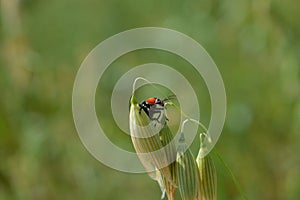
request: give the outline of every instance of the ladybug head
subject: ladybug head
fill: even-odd
[[[158,97],[155,101],[155,104],[158,104],[162,106],[164,105],[162,99],[161,101]]]

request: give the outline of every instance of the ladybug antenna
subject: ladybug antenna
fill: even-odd
[[[164,101],[177,99],[176,95],[174,94],[172,95],[171,95],[164,99],[162,100]]]

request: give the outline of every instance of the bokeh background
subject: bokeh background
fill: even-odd
[[[142,1],[51,0],[0,0],[0,165],[0,199],[99,199],[103,200],[132,199],[154,200],[160,198],[160,188],[145,174],[128,174],[116,171],[105,166],[92,157],[81,143],[74,126],[71,106],[73,82],[77,71],[85,56],[100,42],[113,35],[125,30],[138,27],[153,26],[170,28],[187,34],[203,45],[217,64],[223,77],[227,93],[228,109],[225,127],[216,147],[236,176],[249,199],[286,200],[298,199],[300,195],[300,93],[300,16],[299,12],[300,1],[258,0],[238,0],[220,1],[216,0],[184,1],[175,0],[171,1]],[[118,59],[106,73],[108,78],[100,79],[103,86],[97,97],[97,111],[110,133],[110,138],[122,147],[132,149],[129,138],[120,132],[111,118],[110,109],[100,106],[109,103],[112,88],[118,78],[133,66],[148,62],[159,62],[173,66],[197,85],[193,88],[199,92],[203,122],[206,126],[209,121],[210,102],[205,85],[186,62],[172,54],[151,50],[135,52]],[[215,160],[218,172],[218,199],[242,199],[226,171],[219,161]],[[126,99],[124,106],[129,106]]]

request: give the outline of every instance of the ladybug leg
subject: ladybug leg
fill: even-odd
[[[156,112],[159,113],[159,116],[156,118],[159,119],[161,115],[161,112]],[[170,121],[169,120],[167,116],[166,117],[165,115],[166,121]],[[158,121],[158,120],[157,119],[157,121]]]
[[[165,115],[166,121],[169,121],[169,119],[167,115],[166,110],[165,111]]]
[[[152,121],[156,121],[159,122],[158,118],[159,119],[161,115],[162,114],[158,111],[153,111],[152,113],[151,111],[151,116],[149,116]],[[157,113],[160,114],[156,117],[152,116],[155,114]]]
[[[155,111],[151,112],[151,116],[149,116],[151,120],[154,120],[158,122],[159,123],[161,123],[159,120],[162,114],[161,111],[157,110],[153,110]],[[155,115],[157,112],[158,116],[157,117],[153,117],[154,113]]]
[[[155,112],[159,114],[155,120],[158,122],[159,122],[158,118],[159,120],[161,116],[161,112],[157,111]]]

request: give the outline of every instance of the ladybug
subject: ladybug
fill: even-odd
[[[160,106],[164,107],[164,100],[158,99],[160,98],[153,97],[152,98],[148,98],[148,99],[139,104],[140,110],[139,108],[139,113],[140,115],[142,110],[144,110],[145,113],[150,117],[149,110],[150,112],[150,107],[156,104],[158,105],[162,105]]]

